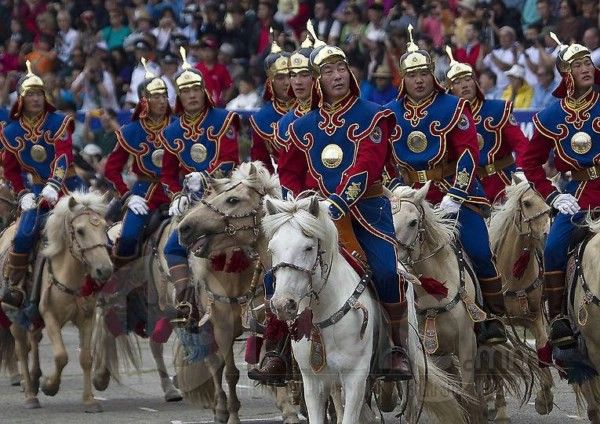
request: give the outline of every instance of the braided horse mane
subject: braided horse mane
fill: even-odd
[[[240,184],[250,187],[273,198],[281,198],[281,189],[278,177],[270,174],[266,167],[259,161],[245,162],[236,167],[229,178],[219,178],[211,181],[211,187],[218,193],[222,192]]]
[[[47,241],[47,244],[42,253],[47,257],[52,257],[57,255],[64,251],[67,247],[68,237],[67,229],[72,217],[84,210],[88,208],[104,217],[107,209],[107,205],[103,196],[94,192],[90,192],[76,191],[67,196],[62,197],[53,209],[45,225],[43,232]],[[71,197],[77,203],[72,211],[69,205]]]

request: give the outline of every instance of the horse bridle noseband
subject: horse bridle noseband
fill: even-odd
[[[73,257],[88,267],[91,265],[85,254],[88,251],[101,247],[107,249],[107,243],[98,243],[87,246],[82,246],[76,236],[73,222],[77,219],[85,215],[89,216],[89,220],[92,225],[98,226],[103,219],[102,215],[89,208],[87,208],[72,217],[67,226],[68,233],[71,240],[69,247],[70,252]]]
[[[518,231],[520,236],[526,236],[532,238],[537,238],[532,233],[531,222],[535,221],[539,218],[552,215],[550,206],[532,216],[526,217],[523,212],[523,197],[528,191],[533,189],[530,187],[522,193],[518,200],[519,220],[515,216],[514,224]],[[523,231],[523,224],[526,224],[530,231]]]

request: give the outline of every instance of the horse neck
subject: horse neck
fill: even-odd
[[[47,259],[52,262],[51,263],[53,275],[62,284],[70,288],[76,289],[81,286],[87,272],[85,265],[75,258],[67,248],[64,251]]]
[[[458,260],[452,243],[445,243],[442,248],[433,255],[429,257],[436,247],[428,247],[421,256],[427,259],[413,265],[413,270],[416,275],[435,279],[444,284],[448,290],[448,295],[445,301],[453,298],[458,291],[460,282]],[[437,299],[430,295],[420,286],[415,286],[415,291],[421,304],[425,303],[425,307],[431,302],[437,304],[441,303]]]
[[[311,306],[313,313],[313,319],[315,323],[327,319],[340,309],[352,294],[361,279],[339,252],[335,252],[332,260],[330,257],[323,257],[328,264],[330,272],[325,274],[325,280],[320,279],[321,271],[318,267],[314,275],[313,289],[318,292],[319,300],[312,300]],[[304,300],[305,305],[301,305],[300,311],[304,306],[307,306],[309,301],[308,298]]]

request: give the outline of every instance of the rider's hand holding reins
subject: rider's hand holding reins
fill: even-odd
[[[171,203],[169,209],[169,216],[178,216],[182,214],[188,208],[189,204],[189,198],[185,195],[179,195],[174,198]]]
[[[28,193],[24,195],[20,199],[19,203],[22,210],[25,211],[30,210],[36,207],[36,203],[35,196],[33,193]]]
[[[460,210],[461,204],[448,195],[445,195],[439,205],[439,208],[447,215],[454,215],[458,214],[459,210]]]
[[[191,172],[185,176],[183,185],[188,191],[193,193],[198,192],[205,189],[207,185],[207,180],[206,176],[204,172]]]
[[[41,195],[46,202],[50,205],[54,205],[58,200],[59,196],[58,192],[52,185],[48,184],[42,189]]]
[[[564,193],[556,196],[551,205],[561,213],[569,215],[573,215],[577,213],[580,209],[579,205],[576,198],[570,194]]]
[[[138,195],[131,195],[127,203],[127,207],[133,212],[137,215],[147,215],[149,211],[146,201],[144,198]]]

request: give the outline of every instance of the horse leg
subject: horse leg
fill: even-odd
[[[293,404],[292,393],[289,384],[284,387],[273,387],[273,389],[276,400],[277,407],[281,410],[283,419],[283,424],[298,424],[300,421],[298,417],[298,407]]]
[[[344,416],[344,406],[343,402],[342,395],[341,385],[337,382],[332,385],[330,392],[330,397],[333,403],[337,419],[337,424],[341,424]]]
[[[506,423],[510,421],[507,411],[507,405],[504,391],[504,387],[499,387],[496,393],[495,400],[495,410],[496,412],[494,421],[502,423]]]
[[[477,401],[477,397],[475,387],[475,363],[477,355],[477,345],[474,332],[470,331],[465,338],[463,332],[459,333],[458,355],[461,379],[462,386],[463,390],[475,399],[475,403],[469,403],[467,410],[469,414],[469,422],[474,423],[484,422],[483,413],[483,409]]]
[[[303,374],[304,397],[308,415],[308,421],[311,423],[326,423],[325,411],[326,413],[325,407],[327,398],[330,391],[325,387],[325,383],[313,376],[308,376]],[[360,403],[364,400],[360,399]]]
[[[226,357],[225,364],[225,376],[228,386],[229,395],[228,398],[228,407],[229,415],[228,424],[239,424],[240,422],[239,416],[240,402],[236,390],[236,386],[239,380],[240,373],[235,364],[235,360],[233,350],[233,345],[232,343]]]
[[[222,381],[224,366],[224,360],[220,354],[214,354],[206,360],[207,365],[213,379],[213,383],[215,392],[215,403],[213,407],[214,413],[214,419],[215,423],[226,424],[229,417],[229,413],[227,409],[227,397],[222,387]]]
[[[41,374],[39,354],[39,344],[41,340],[42,336],[41,330],[36,330],[38,331],[28,333],[28,337],[30,345],[32,360],[32,366],[30,371],[30,375],[32,380],[32,388],[37,396],[39,389]]]
[[[542,378],[540,391],[537,393],[535,401],[535,408],[539,415],[548,415],[552,410],[554,405],[552,388],[553,386],[553,381],[550,369],[548,366],[541,369],[543,375]],[[532,324],[531,329],[535,338],[536,350],[539,350],[545,347],[548,342],[548,338],[544,324],[541,312],[539,312],[534,320]]]
[[[21,384],[21,380],[22,378],[20,373],[19,372],[19,367],[16,355],[12,358],[10,358],[9,357],[7,366],[9,374],[11,387],[12,386],[18,386]]]
[[[85,412],[103,412],[99,401],[94,398],[92,391],[91,370],[92,372],[92,351],[91,346],[92,342],[93,316],[92,316],[82,318],[78,325],[80,342],[80,353],[79,357],[80,363],[83,373],[83,393],[82,397],[85,409]]]
[[[25,398],[25,407],[28,409],[40,408],[40,404],[36,393],[33,389],[29,368],[28,361],[29,347],[28,347],[26,330],[21,327],[17,324],[13,324],[10,328],[15,340],[15,350],[19,364],[20,371],[23,379]]]
[[[365,387],[368,374],[360,371],[354,372],[350,371],[341,377],[345,396],[344,407],[344,411],[342,423],[344,424],[348,424],[360,422],[361,411],[365,402]]]
[[[150,339],[149,343],[152,354],[157,367],[157,369],[161,382],[161,386],[164,393],[165,401],[172,402],[181,401],[183,397],[179,389],[175,388],[169,375],[164,361],[163,350],[163,344],[154,342]]]
[[[61,374],[68,361],[68,355],[65,348],[63,338],[62,340],[61,328],[53,314],[48,312],[48,313],[43,314],[43,317],[48,336],[51,342],[55,365],[55,370],[53,374],[45,378],[41,387],[44,394],[48,396],[54,396],[59,390],[61,379]]]
[[[95,353],[100,356],[99,364],[95,370],[92,382],[96,390],[101,391],[106,390],[110,382],[111,376],[108,364],[108,357],[110,353],[116,351],[116,338],[106,330],[102,336],[103,340],[100,344],[102,347],[102,352]]]

